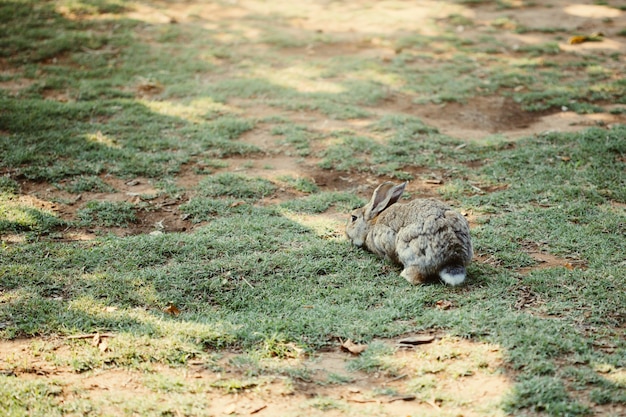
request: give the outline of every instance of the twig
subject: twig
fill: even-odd
[[[248,414],[252,415],[255,414],[267,408],[267,405],[265,404],[253,410]]]
[[[379,400],[369,399],[356,399],[351,398],[347,399],[348,402],[363,403],[377,403],[381,402]]]
[[[394,397],[386,401],[387,403],[391,403],[397,401],[412,401],[416,399],[416,396],[414,395],[404,395],[402,396]]]
[[[253,285],[243,276],[241,277],[243,280],[249,287],[254,289]]]
[[[96,336],[101,338],[106,337],[115,337],[115,334],[111,333],[104,333],[100,334],[98,333],[95,333],[91,334],[87,334],[71,335],[66,337],[66,339],[72,340],[77,339],[90,339],[96,337]]]

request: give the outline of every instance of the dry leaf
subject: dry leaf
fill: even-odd
[[[571,36],[569,40],[569,44],[579,44],[583,43],[587,41],[587,37],[585,36]]]
[[[341,349],[345,351],[347,351],[354,355],[358,355],[365,351],[368,347],[368,345],[364,344],[361,345],[353,343],[350,339],[348,339],[341,345]]]
[[[443,184],[443,180],[439,179],[428,179],[424,182],[426,182],[426,184],[430,184],[437,185]]]
[[[559,157],[562,161],[567,162],[571,160],[571,157],[565,156],[559,156]]]
[[[431,335],[417,335],[398,340],[398,344],[403,345],[416,345],[432,343],[435,339],[435,336]]]
[[[93,335],[92,344],[95,348],[96,347],[100,344],[101,338],[99,333],[97,332]]]
[[[136,87],[138,91],[143,93],[150,94],[157,94],[163,91],[164,87],[160,82],[144,79],[142,79],[137,85]]]
[[[176,316],[180,314],[180,310],[177,307],[177,306],[170,302],[166,308],[162,310],[166,313],[171,315]]]
[[[416,396],[414,395],[401,395],[403,396],[399,396],[388,399],[387,402],[390,403],[397,401],[412,401],[416,399]]]
[[[600,42],[604,39],[604,34],[601,32],[594,32],[589,35],[575,36],[570,37],[569,42],[569,43],[573,45],[576,44],[580,44],[586,42]]]
[[[99,350],[103,353],[105,353],[108,349],[108,343],[106,339],[102,339],[98,346]]]
[[[440,300],[436,302],[436,308],[442,310],[447,310],[451,308],[452,308],[453,304],[451,301],[447,300]]]

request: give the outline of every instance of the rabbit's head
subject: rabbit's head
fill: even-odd
[[[355,245],[360,247],[364,245],[367,236],[372,226],[376,221],[376,217],[390,206],[398,201],[402,194],[406,186],[407,182],[397,185],[391,182],[385,182],[377,187],[372,196],[371,200],[363,207],[352,211],[351,216],[348,220],[346,227],[346,234],[349,240]]]

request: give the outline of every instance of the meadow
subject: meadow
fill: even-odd
[[[240,1],[6,0],[0,3],[0,300],[0,406],[10,416],[100,415],[205,416],[221,415],[394,416],[620,416],[626,414],[626,140],[626,10],[621,2],[483,0],[287,2]],[[413,287],[398,275],[401,268],[349,244],[343,230],[350,211],[366,203],[377,183],[409,181],[406,198],[436,197],[449,203],[469,219],[475,252],[467,283],[457,288],[434,283]],[[346,351],[346,340],[361,348],[358,354]]]

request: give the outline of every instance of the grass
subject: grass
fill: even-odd
[[[113,187],[105,183],[103,180],[96,176],[80,176],[74,179],[73,179],[66,184],[62,184],[61,188],[66,190],[71,193],[75,194],[79,194],[85,192],[114,192],[115,190]]]
[[[560,28],[509,27],[503,19],[489,25],[490,32],[465,40],[455,28],[474,24],[460,13],[437,22],[437,35],[377,34],[398,52],[389,58],[333,51],[346,43],[340,34],[303,31],[297,37],[267,25],[267,19],[241,18],[247,30],[188,22],[161,24],[127,18],[135,5],[124,1],[11,1],[1,4],[0,43],[0,56],[8,69],[0,77],[0,321],[1,342],[30,339],[23,356],[35,355],[39,362],[30,363],[19,355],[0,355],[0,407],[12,415],[105,414],[111,408],[125,415],[209,415],[207,393],[250,392],[269,385],[276,375],[293,385],[314,379],[315,373],[295,362],[304,354],[336,346],[339,337],[371,346],[343,372],[329,373],[326,383],[341,386],[354,382],[353,372],[409,373],[406,386],[426,402],[437,395],[437,377],[460,379],[483,371],[479,346],[496,346],[503,356],[498,368],[513,385],[503,402],[488,411],[521,415],[580,416],[624,406],[624,307],[626,300],[624,268],[626,127],[592,128],[572,133],[550,133],[492,144],[450,137],[393,104],[396,94],[410,97],[409,107],[426,103],[469,102],[477,96],[511,95],[524,111],[551,111],[565,106],[580,113],[603,111],[606,103],[622,103],[626,88],[620,66],[608,55],[565,54],[557,44]],[[367,178],[418,179],[435,171],[445,178],[440,197],[472,215],[476,261],[469,268],[471,283],[457,289],[433,284],[409,289],[396,267],[346,243],[333,213],[345,214],[364,203],[365,194],[356,192]],[[142,373],[146,398],[93,398],[59,380],[21,377],[33,372],[40,361],[86,376],[119,369]],[[157,189],[153,205],[165,223],[186,220],[194,226],[184,232],[115,236],[116,228],[135,228],[146,214],[141,203],[75,199],[90,193],[124,194],[105,183],[105,176],[121,179],[148,178]],[[229,159],[277,156],[296,157],[328,176],[359,178],[341,191],[293,174],[262,178],[233,170]],[[438,357],[423,356],[428,365],[418,369],[401,362],[381,339],[432,329],[477,345],[474,354],[444,345]],[[211,369],[237,369],[239,374],[202,384],[160,370],[186,370],[198,361]],[[496,35],[511,31],[539,34],[546,42],[513,50]],[[311,400],[308,409],[348,412],[348,403],[324,395]],[[113,334],[106,346],[62,337],[96,332]],[[214,356],[229,349],[243,353],[224,366]],[[91,241],[67,237],[98,227],[104,231]],[[532,254],[539,252],[564,261],[558,265],[541,265]],[[280,146],[260,147],[254,139],[267,134]],[[497,2],[496,7],[513,14],[519,2]],[[485,7],[486,1],[456,1],[460,6]],[[62,340],[62,347],[49,345],[48,340]],[[454,307],[437,308],[442,299]],[[66,196],[51,202],[50,194]],[[51,208],[55,202],[67,212]]]
[[[132,203],[123,202],[117,203],[105,201],[98,201],[94,200],[87,203],[77,211],[78,220],[85,225],[91,225],[107,227],[124,227],[137,220]]]

